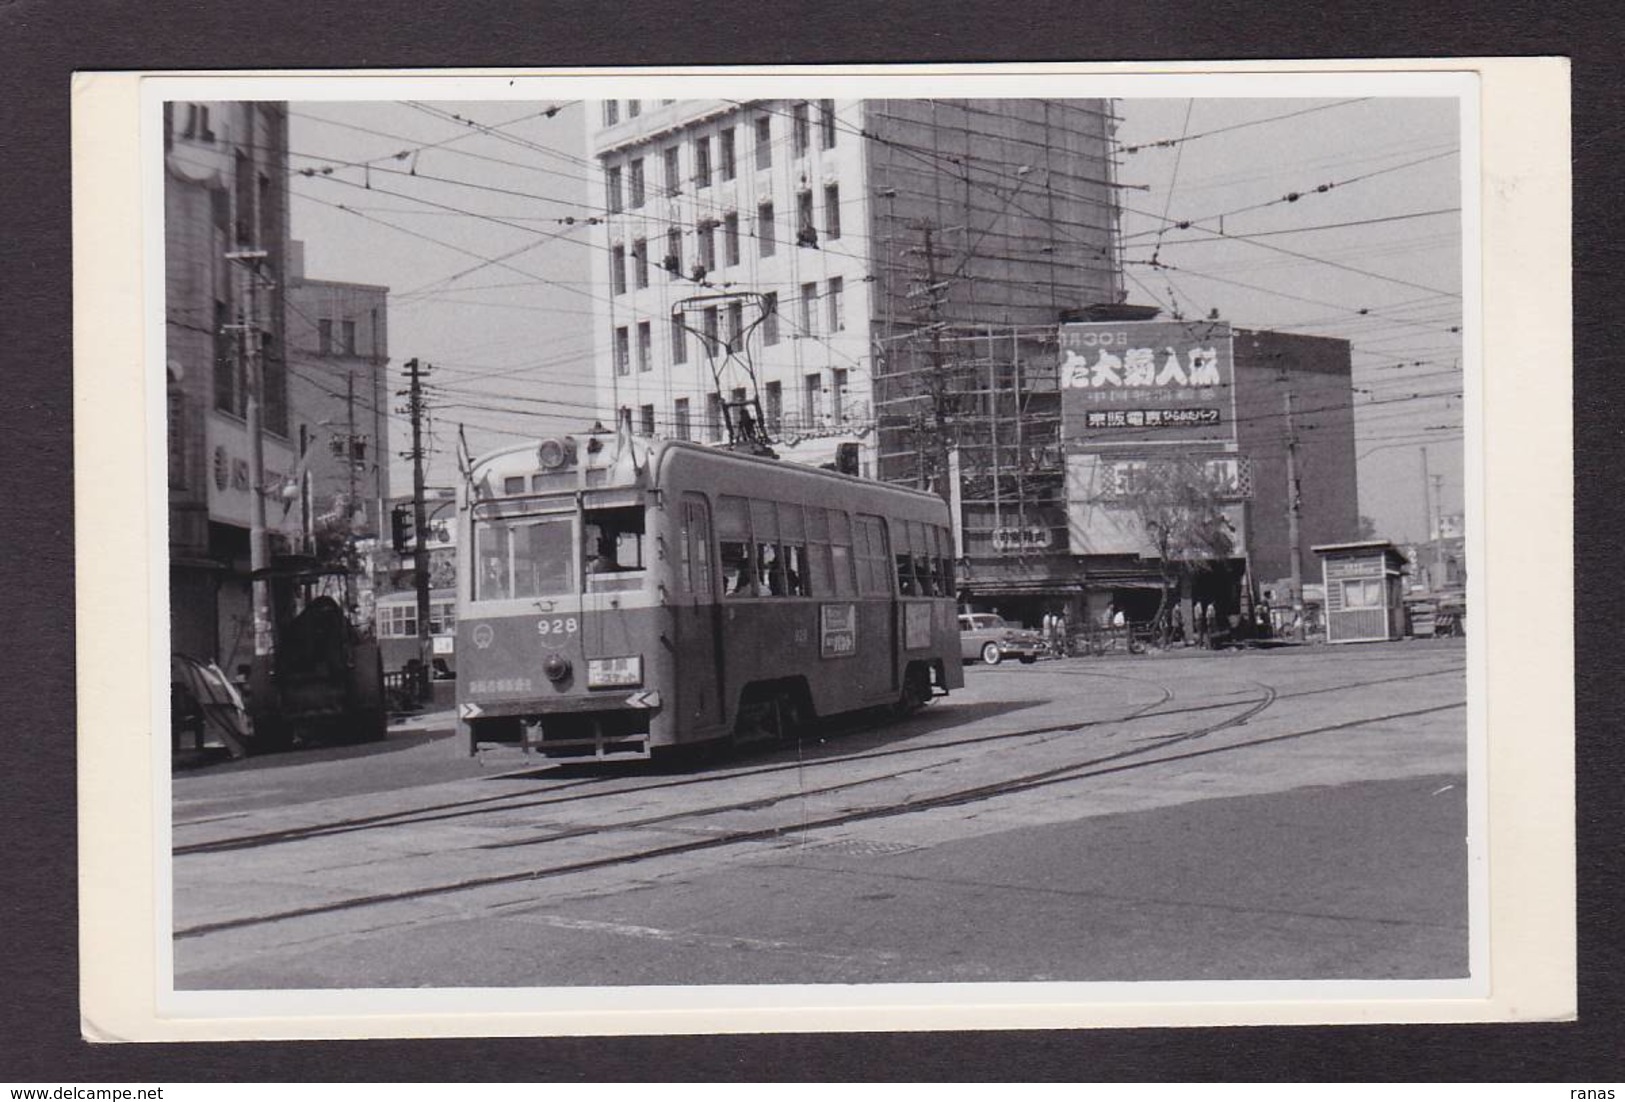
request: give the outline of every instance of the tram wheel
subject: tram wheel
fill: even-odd
[[[1002,660],[1002,651],[996,642],[988,642],[983,647],[981,653],[982,660],[988,665],[998,665]]]
[[[931,688],[930,675],[926,666],[916,664],[908,667],[904,676],[901,694],[895,710],[899,716],[905,716],[921,710],[931,700]]]

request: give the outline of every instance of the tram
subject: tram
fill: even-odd
[[[505,743],[549,760],[643,760],[664,747],[791,736],[814,718],[886,705],[906,713],[963,684],[954,596],[952,543],[947,505],[935,495],[738,451],[679,441],[648,441],[621,433],[557,438],[500,450],[468,463],[461,492],[456,630],[458,731],[469,753]]]

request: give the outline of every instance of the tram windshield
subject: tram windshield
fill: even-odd
[[[551,516],[528,516],[479,520],[475,527],[475,552],[478,568],[475,579],[474,596],[476,600],[496,600],[560,595],[576,591],[573,516],[560,514]]]

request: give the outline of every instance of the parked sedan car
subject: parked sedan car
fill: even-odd
[[[962,661],[980,660],[990,665],[996,665],[1009,655],[1015,657],[1024,663],[1034,663],[1043,649],[1042,636],[1037,632],[1009,623],[996,614],[977,613],[959,615]]]

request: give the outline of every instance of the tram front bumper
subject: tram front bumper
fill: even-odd
[[[660,693],[654,689],[617,692],[602,692],[537,700],[490,702],[466,702],[459,706],[459,715],[472,729],[474,750],[484,763],[520,750],[525,758],[586,761],[647,760],[651,755],[651,724],[661,705]]]

